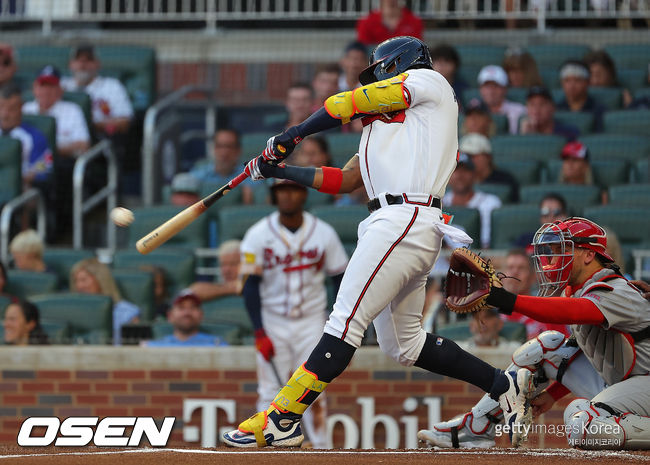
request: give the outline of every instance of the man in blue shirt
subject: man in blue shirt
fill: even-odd
[[[146,342],[145,346],[150,347],[193,347],[206,346],[211,347],[228,345],[222,340],[216,336],[200,332],[199,327],[203,318],[203,312],[201,307],[201,303],[197,295],[190,289],[184,289],[176,296],[168,313],[167,317],[169,322],[173,327],[173,333],[158,339]]]

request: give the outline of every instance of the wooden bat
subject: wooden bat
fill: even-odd
[[[156,249],[186,227],[209,208],[214,203],[233,189],[247,178],[247,174],[243,172],[214,192],[192,205],[188,207],[137,241],[136,246],[137,250],[142,254],[147,254]]]

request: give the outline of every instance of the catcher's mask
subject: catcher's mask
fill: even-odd
[[[370,65],[361,72],[359,76],[360,83],[364,85],[390,78],[398,75],[409,69],[422,68],[433,69],[432,59],[427,45],[419,39],[409,36],[402,36],[389,39],[379,44],[373,51],[370,58]]]
[[[587,219],[578,217],[573,217],[565,220],[543,224],[535,234],[533,240],[534,252],[533,256],[538,283],[540,288],[539,296],[557,296],[567,286],[573,265],[575,247],[594,250],[603,264],[613,263],[614,261],[607,251],[607,243],[606,232],[595,223]]]

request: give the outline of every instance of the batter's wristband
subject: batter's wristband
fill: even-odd
[[[334,195],[339,193],[342,183],[342,171],[340,168],[328,167],[321,167],[323,178],[321,187],[317,190],[320,192]]]

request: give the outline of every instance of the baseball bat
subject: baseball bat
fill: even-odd
[[[192,205],[188,207],[137,241],[136,248],[141,254],[147,254],[156,249],[186,227],[209,208],[213,204],[222,197],[228,193],[247,178],[247,174],[243,172],[214,192]]]
[[[269,360],[269,362],[277,382],[280,386],[284,386],[285,383],[280,376],[277,368],[275,364],[274,359],[272,356]]]

